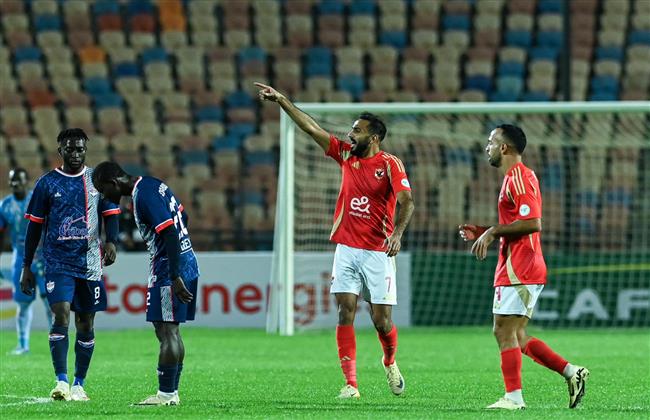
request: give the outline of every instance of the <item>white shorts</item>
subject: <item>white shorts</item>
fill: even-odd
[[[508,315],[523,315],[531,319],[534,307],[544,287],[542,284],[535,284],[533,285],[525,285],[499,286],[495,287],[495,291],[493,305],[493,314]]]
[[[362,296],[365,300],[374,304],[397,305],[396,283],[396,269],[394,257],[388,257],[385,252],[360,249],[338,244],[335,251],[330,292],[335,293],[351,293]]]

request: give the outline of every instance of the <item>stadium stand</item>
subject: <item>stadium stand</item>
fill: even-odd
[[[272,242],[278,155],[278,109],[257,103],[252,81],[268,82],[300,101],[546,101],[564,99],[564,80],[569,80],[571,100],[645,100],[650,92],[650,2],[642,0],[487,0],[188,0],[65,0],[0,1],[2,30],[0,56],[1,173],[15,163],[45,169],[57,161],[53,140],[60,127],[79,126],[93,136],[88,159],[91,165],[109,157],[127,165],[133,172],[168,178],[176,193],[190,204],[202,222],[194,224],[198,249],[270,249]],[[549,193],[548,206],[568,206],[567,194],[580,204],[571,210],[579,213],[587,238],[597,223],[627,223],[630,192],[636,184],[635,174],[603,185],[580,185],[570,192],[560,191],[565,163],[552,149],[544,148],[541,171]],[[465,148],[442,155],[443,167],[465,179],[474,159]],[[601,166],[580,167],[581,180],[602,179],[610,160],[603,154]],[[464,130],[483,136],[482,127],[459,121],[454,126],[436,125],[442,136]],[[420,167],[414,159],[413,174],[426,188],[436,169]],[[490,196],[485,196],[471,212],[492,212]],[[643,156],[632,153],[624,158],[628,163],[640,162]],[[438,187],[443,191],[465,185],[442,182]],[[453,212],[467,204],[462,200],[446,209]],[[590,131],[590,121],[585,121],[584,136],[603,127]],[[570,37],[565,44],[565,24],[570,24]],[[624,126],[622,122],[612,122],[610,128]]]

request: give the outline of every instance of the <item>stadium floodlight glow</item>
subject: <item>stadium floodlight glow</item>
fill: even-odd
[[[635,307],[609,308],[603,298],[602,312],[589,289],[579,290],[577,284],[598,274],[601,283],[617,280],[628,282],[631,290],[649,288],[650,188],[648,167],[633,162],[650,162],[650,101],[605,102],[438,103],[297,103],[298,107],[310,115],[325,129],[344,139],[356,116],[365,111],[379,114],[387,123],[388,134],[382,148],[405,161],[412,186],[416,210],[403,242],[403,249],[418,254],[411,266],[413,282],[432,282],[431,287],[414,290],[412,302],[413,321],[419,324],[477,324],[490,313],[489,308],[472,308],[473,312],[459,315],[454,305],[458,305],[457,297],[464,292],[479,300],[479,285],[486,286],[487,294],[491,294],[489,274],[495,265],[465,260],[467,251],[454,234],[454,223],[467,221],[495,223],[497,198],[492,188],[500,186],[500,175],[484,162],[483,148],[491,127],[501,122],[515,123],[523,128],[530,142],[523,159],[541,178],[541,187],[544,192],[544,231],[542,238],[550,276],[561,277],[558,281],[550,281],[548,293],[539,299],[550,304],[540,309],[539,317],[557,325],[604,325],[620,312],[634,319]],[[340,169],[282,111],[280,126],[280,164],[267,327],[269,333],[294,334],[294,278],[295,252],[334,251],[329,235],[340,179]],[[630,157],[627,166],[612,163],[612,152]],[[611,217],[617,206],[601,201],[622,199],[620,217]],[[618,197],[615,188],[622,186],[632,197]],[[607,223],[620,224],[606,235]],[[633,228],[626,218],[634,218],[638,228]],[[552,286],[577,288],[559,291]],[[624,167],[626,172],[620,175],[614,171]],[[440,286],[435,279],[444,280],[446,286]],[[610,262],[612,254],[619,259]],[[608,289],[615,295],[620,291]]]

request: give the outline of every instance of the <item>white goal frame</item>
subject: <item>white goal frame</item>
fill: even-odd
[[[280,122],[280,153],[279,176],[276,206],[273,253],[268,302],[266,332],[290,336],[294,334],[294,216],[295,134],[296,126],[286,113],[282,111]],[[346,113],[367,111],[372,113],[409,114],[435,114],[439,115],[454,114],[531,114],[604,113],[650,112],[650,101],[603,101],[601,102],[509,102],[499,103],[297,103],[296,106],[307,113]]]

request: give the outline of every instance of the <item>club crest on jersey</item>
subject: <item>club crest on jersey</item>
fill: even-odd
[[[48,281],[46,284],[46,289],[48,293],[52,293],[53,289],[54,291],[55,283],[52,281]]]
[[[383,178],[385,174],[385,170],[383,168],[379,168],[375,170],[375,176],[378,180],[379,179]]]

